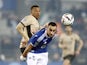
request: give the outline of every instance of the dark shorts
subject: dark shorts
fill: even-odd
[[[23,53],[26,47],[22,48],[20,48],[21,53]]]
[[[75,57],[75,55],[68,55],[63,58],[65,60],[66,59],[70,60],[71,63],[74,59]]]

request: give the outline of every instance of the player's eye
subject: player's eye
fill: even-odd
[[[55,31],[55,30],[50,29],[50,31],[56,32]]]
[[[54,30],[50,29],[48,30],[52,31]]]

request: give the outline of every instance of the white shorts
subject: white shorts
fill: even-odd
[[[27,65],[47,65],[48,61],[48,52],[44,53],[31,53],[29,52],[27,56]]]

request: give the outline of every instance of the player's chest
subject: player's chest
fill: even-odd
[[[31,28],[35,29],[39,29],[40,26],[38,22],[33,22],[32,21]]]
[[[39,47],[42,48],[46,48],[49,43],[51,40],[47,38],[42,40],[41,39],[37,41],[38,45],[37,44],[38,49]]]
[[[39,38],[37,41],[38,43],[43,44],[48,44],[51,40],[51,38],[47,38],[45,37],[43,38]]]
[[[68,44],[69,42],[69,44],[75,42],[75,37],[71,35],[72,36],[66,36],[63,38],[63,42]]]
[[[34,21],[34,23],[32,20],[31,25],[39,25],[38,21]]]

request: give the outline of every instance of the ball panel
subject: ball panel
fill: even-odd
[[[67,25],[72,25],[74,21],[74,16],[73,15],[69,13],[65,13],[62,17],[61,22],[62,24]]]

